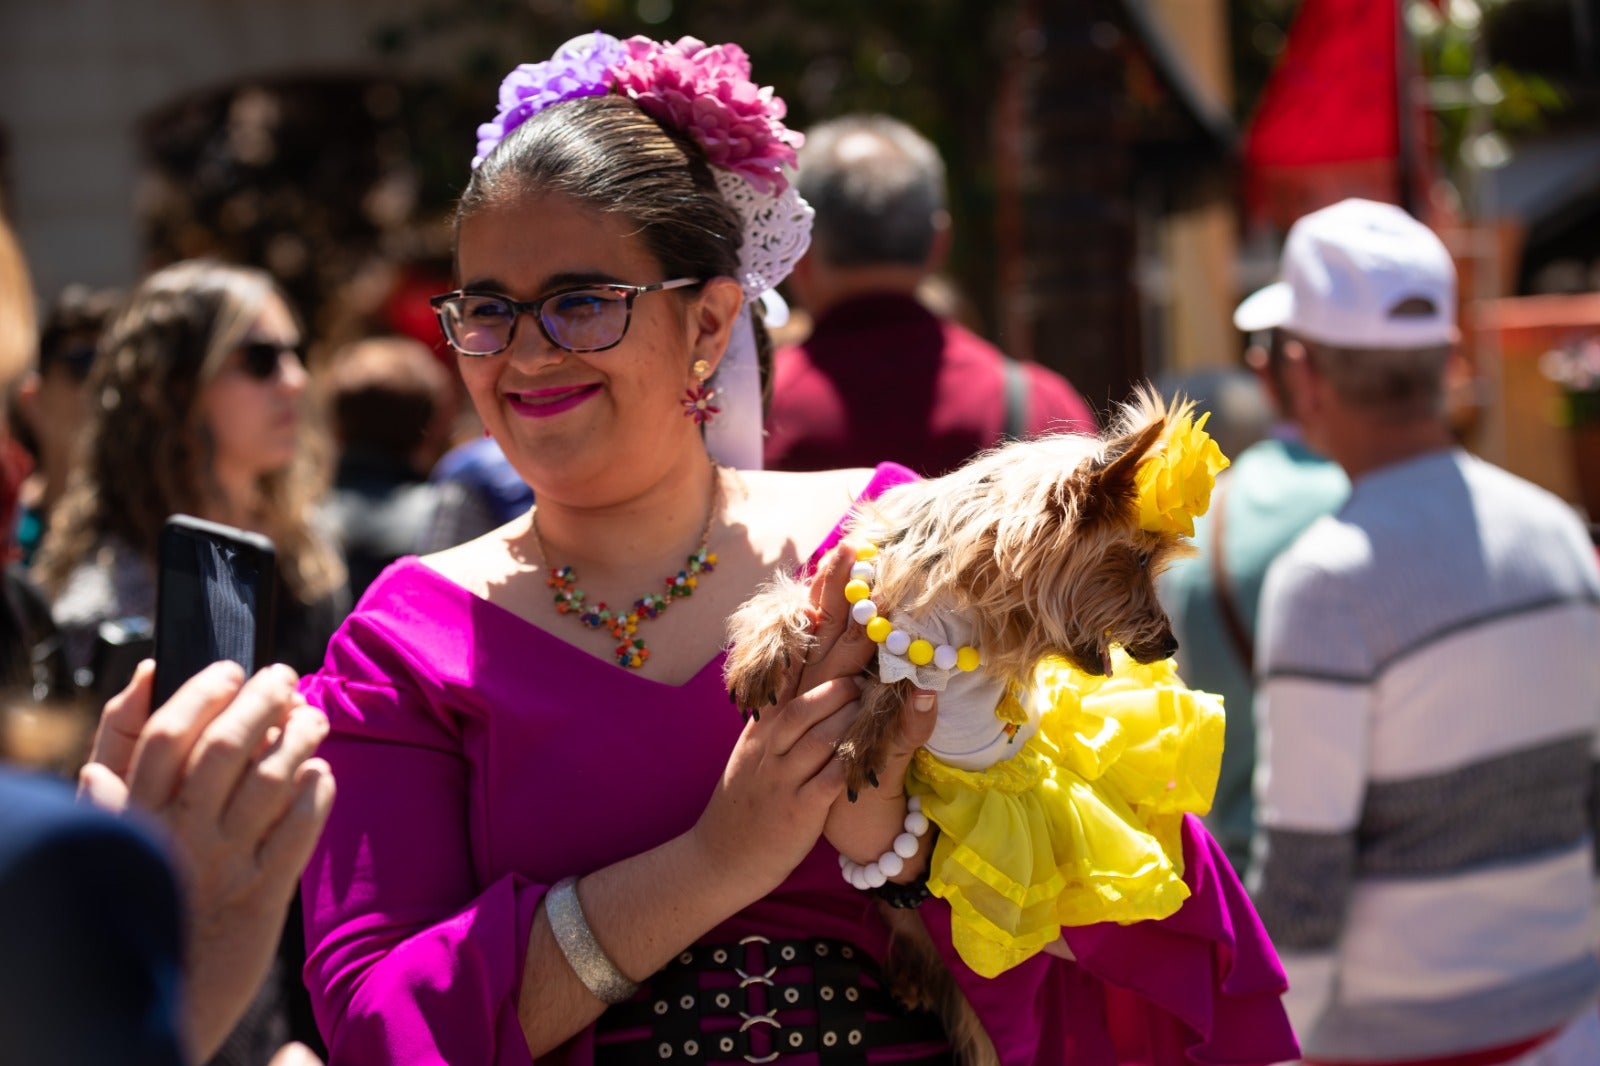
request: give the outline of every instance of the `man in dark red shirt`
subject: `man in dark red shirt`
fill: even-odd
[[[803,344],[780,349],[775,356],[774,398],[767,422],[766,465],[773,469],[810,470],[872,465],[890,459],[932,477],[944,473],[1008,435],[1061,431],[1092,432],[1096,427],[1089,406],[1063,377],[1034,363],[1017,363],[962,326],[929,310],[918,296],[919,289],[942,265],[950,240],[943,165],[933,145],[909,127],[885,116],[865,115],[836,119],[809,131],[799,162],[798,190],[817,211],[812,246],[790,277],[793,293],[815,320],[812,334]]]

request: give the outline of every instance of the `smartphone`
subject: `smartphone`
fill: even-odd
[[[271,638],[276,591],[275,551],[270,541],[260,534],[184,515],[174,515],[165,522],[159,544],[154,644],[155,670],[153,707],[161,707],[183,683],[210,664],[224,659],[240,663],[248,676],[272,660]]]

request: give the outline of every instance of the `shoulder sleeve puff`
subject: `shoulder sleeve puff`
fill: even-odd
[[[418,646],[406,633],[405,611],[428,613],[426,587],[389,598],[371,595],[332,640],[323,670],[302,683],[304,695],[327,714],[332,729],[320,752],[331,764],[339,789],[334,811],[302,880],[308,955],[305,973],[317,1019],[330,1047],[330,1063],[525,1063],[530,1060],[516,1015],[520,976],[533,916],[546,887],[511,875],[482,886],[475,877],[468,826],[469,770],[445,685],[431,664],[440,648]]]

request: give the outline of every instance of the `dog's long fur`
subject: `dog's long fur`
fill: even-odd
[[[944,477],[895,487],[852,522],[855,530],[879,528],[873,597],[882,614],[894,609],[918,618],[930,610],[957,611],[971,626],[985,672],[1009,682],[1026,683],[1040,659],[1059,655],[1089,675],[1109,670],[1109,645],[1119,644],[1140,663],[1165,659],[1177,648],[1154,581],[1166,563],[1192,550],[1179,535],[1140,529],[1136,474],[1141,463],[1161,450],[1167,425],[1191,412],[1188,402],[1167,406],[1153,390],[1141,388],[1103,436],[1056,435],[997,447]],[[760,708],[779,691],[790,664],[801,662],[812,644],[805,586],[781,577],[749,600],[731,619],[726,680],[740,708]],[[914,913],[884,909],[896,934],[886,971],[893,992],[908,1005],[941,1013],[959,1061],[970,1066],[996,1062],[994,1050]],[[852,797],[874,780],[895,737],[912,681],[879,682],[873,664],[864,680],[861,713],[839,747]]]

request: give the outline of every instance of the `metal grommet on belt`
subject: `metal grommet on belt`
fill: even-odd
[[[862,947],[820,938],[782,941],[751,935],[736,943],[698,944],[651,977],[643,994],[608,1009],[597,1022],[596,1062],[625,1066],[667,1061],[692,1066],[708,1062],[783,1063],[798,1055],[815,1056],[819,1066],[867,1066],[869,1055],[879,1048],[905,1049],[920,1066],[946,1066],[951,1061],[942,1028],[933,1014],[907,1011],[894,1001],[874,960]]]

